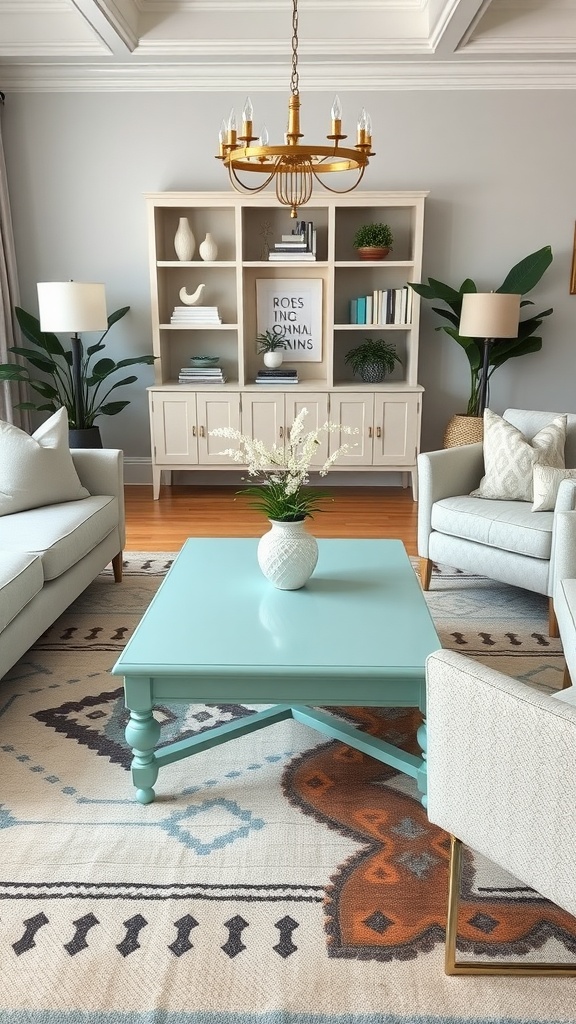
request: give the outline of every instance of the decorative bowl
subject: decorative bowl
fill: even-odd
[[[211,367],[216,366],[219,361],[220,356],[195,356],[190,358],[190,363],[192,367]]]

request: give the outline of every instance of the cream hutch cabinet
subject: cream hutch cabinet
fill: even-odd
[[[335,447],[347,440],[357,442],[348,455],[337,462],[337,471],[402,472],[404,485],[411,474],[413,495],[416,499],[416,463],[420,442],[422,388],[418,383],[419,297],[410,289],[412,307],[408,323],[364,324],[353,323],[352,300],[394,290],[397,294],[411,281],[421,281],[425,192],[358,192],[348,195],[314,194],[298,218],[313,223],[316,234],[316,260],[268,260],[268,253],[294,225],[286,209],[279,206],[272,195],[243,196],[233,192],[174,192],[146,194],[149,222],[152,325],[156,380],[149,392],[154,498],[158,498],[162,471],[239,468],[220,452],[231,444],[209,434],[215,427],[230,426],[270,443],[281,444],[299,410],[307,408],[309,430],[329,419],[360,431],[354,438],[334,432],[326,443]],[[317,282],[319,337],[315,339],[315,361],[295,361],[286,350],[282,366],[298,370],[298,384],[255,384],[256,375],[264,364],[257,350],[257,281]],[[352,375],[345,354],[366,338],[383,338],[394,343],[402,362],[383,383],[367,384]],[[393,249],[384,261],[361,261],[352,243],[357,227],[368,222],[388,222],[394,234]],[[218,355],[226,383],[178,383],[179,374],[194,355]],[[200,306],[217,308],[218,320],[210,323],[180,321],[172,312],[182,303],[181,290],[191,297],[202,283]],[[186,216],[197,246],[190,262],[177,259],[173,241],[181,218]],[[216,260],[204,262],[197,249],[209,232],[217,247]],[[327,450],[318,453],[319,464],[326,458]]]

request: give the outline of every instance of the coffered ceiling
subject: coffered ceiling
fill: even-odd
[[[289,85],[292,24],[292,0],[0,0],[0,89],[6,91],[225,91],[239,88],[286,91]],[[574,88],[576,84],[576,0],[299,0],[299,72],[303,90]]]

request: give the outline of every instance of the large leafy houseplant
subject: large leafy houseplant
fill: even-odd
[[[475,282],[467,278],[457,290],[450,286],[430,277],[427,284],[410,283],[410,287],[425,299],[432,301],[441,300],[448,308],[433,307],[433,311],[449,322],[434,329],[448,333],[463,349],[470,364],[470,391],[466,413],[470,416],[478,416],[479,411],[484,345],[484,339],[464,337],[458,334],[463,294],[478,291]],[[554,309],[550,308],[520,321],[517,338],[495,339],[490,351],[488,382],[495,371],[509,359],[539,351],[542,346],[542,338],[534,334],[540,327],[544,318],[552,313]],[[526,257],[511,269],[497,292],[524,295],[533,289],[553,260],[551,246],[546,246]],[[521,299],[521,307],[534,304],[530,299]]]
[[[130,307],[125,305],[107,317],[108,327],[98,341],[86,347],[80,342],[83,422],[77,422],[71,349],[65,349],[55,333],[41,331],[39,319],[18,306],[14,309],[23,335],[35,348],[14,345],[8,350],[28,361],[33,369],[43,375],[39,378],[26,366],[16,362],[0,364],[0,381],[23,381],[40,397],[34,401],[21,402],[15,407],[53,413],[60,407],[66,407],[70,429],[86,429],[94,426],[95,419],[101,415],[113,416],[119,413],[129,404],[129,400],[106,401],[113,390],[136,382],[138,377],[132,374],[110,384],[109,379],[117,371],[136,364],[153,364],[155,356],[147,354],[115,361],[104,357],[93,363],[93,358],[105,348],[104,339],[111,327],[127,313]]]

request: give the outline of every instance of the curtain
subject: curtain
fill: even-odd
[[[19,295],[14,242],[2,137],[2,120],[0,116],[0,363],[13,361],[14,357],[8,352],[9,347],[20,342],[14,308],[19,303]],[[13,408],[14,404],[26,400],[26,385],[19,382],[0,382],[0,419],[7,420],[29,431],[30,421],[28,412]],[[0,92],[0,115],[4,104],[4,94]]]

